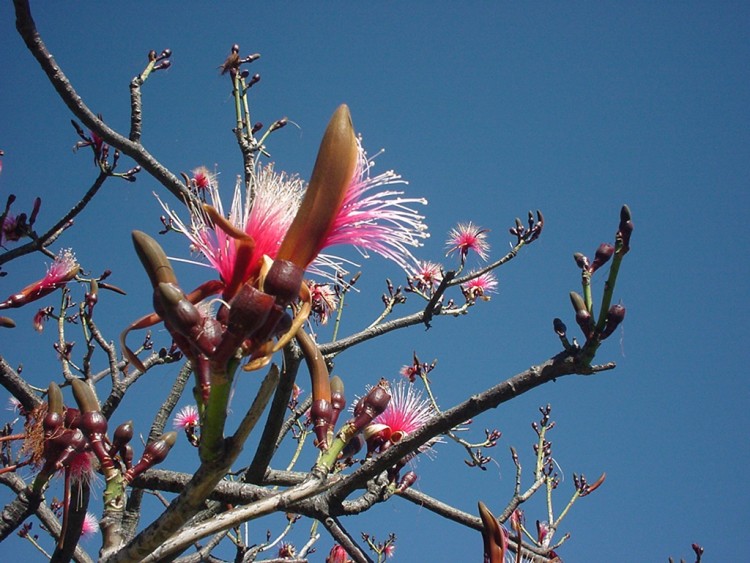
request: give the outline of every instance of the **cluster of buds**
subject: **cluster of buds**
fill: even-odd
[[[291,322],[284,309],[298,296],[302,282],[302,269],[290,262],[281,260],[274,261],[266,275],[263,291],[248,284],[243,284],[226,305],[222,305],[215,316],[193,303],[196,295],[187,296],[180,288],[165,253],[155,240],[144,233],[135,230],[133,234],[133,241],[139,257],[152,283],[154,309],[159,318],[163,319],[165,326],[180,349],[192,361],[200,384],[202,401],[207,401],[210,390],[210,374],[212,369],[225,370],[230,360],[235,358],[240,349],[245,356],[255,352],[279,331],[287,331]],[[204,297],[204,292],[218,287],[205,284],[197,294],[198,298]],[[129,360],[141,370],[140,361],[131,352]],[[139,327],[138,321],[131,329]],[[150,320],[147,316],[144,323]]]
[[[394,533],[390,533],[387,539],[379,543],[375,537],[375,536],[362,532],[362,538],[366,543],[371,551],[378,556],[378,561],[382,561],[385,558],[389,558],[393,556],[395,552],[396,535]]]
[[[152,71],[164,70],[169,68],[171,66],[171,62],[169,59],[172,53],[171,49],[167,48],[158,54],[155,50],[151,50],[148,55],[150,66]]]
[[[29,236],[33,231],[33,227],[39,212],[41,204],[41,198],[35,198],[32,209],[31,214],[21,213],[17,215],[11,213],[10,209],[16,199],[15,194],[10,194],[7,199],[5,207],[3,211],[0,215],[0,247],[4,247],[7,242],[16,242],[25,236]]]
[[[91,147],[93,154],[94,165],[99,167],[102,172],[110,176],[115,176],[123,179],[129,182],[135,182],[136,176],[142,169],[139,165],[132,167],[124,172],[116,173],[114,172],[119,162],[120,154],[120,150],[115,150],[111,160],[109,159],[110,147],[99,134],[92,130],[87,133],[84,130],[76,121],[70,120],[78,136],[81,140],[75,143],[73,147],[74,151],[87,147]],[[102,121],[102,115],[96,116]]]
[[[239,56],[240,48],[238,44],[233,44],[230,50],[230,54],[220,67],[221,71],[221,74],[229,74],[233,79],[238,73],[241,65],[245,64],[249,64],[260,58],[260,54],[256,53],[243,57]],[[255,84],[260,80],[260,76],[256,75],[251,78],[250,83]],[[249,76],[248,72],[245,77]]]
[[[254,238],[236,226],[210,205],[204,204],[203,209],[208,219],[232,240],[234,248],[232,272],[221,280],[207,282],[188,295],[180,289],[173,271],[161,247],[144,233],[134,232],[133,237],[136,250],[153,286],[155,315],[149,315],[133,323],[122,335],[123,347],[128,358],[139,370],[144,366],[124,344],[125,335],[132,329],[144,328],[162,320],[183,353],[191,359],[199,380],[203,399],[207,399],[211,376],[215,372],[227,373],[227,364],[240,356],[250,356],[246,370],[258,369],[270,361],[270,357],[293,337],[308,317],[311,306],[310,288],[303,281],[304,271],[318,255],[342,205],[357,163],[358,147],[347,106],[340,106],[331,119],[324,135],[308,188],[273,260],[268,255],[257,261],[251,260],[256,246]],[[221,293],[224,302],[214,317],[195,304],[215,293]],[[287,312],[287,307],[295,305],[293,318]]]
[[[610,305],[615,282],[622,258],[629,250],[630,238],[634,228],[629,207],[625,205],[621,208],[620,221],[615,237],[615,244],[603,243],[598,247],[592,260],[582,253],[574,253],[573,258],[581,273],[583,295],[576,292],[570,292],[570,298],[575,314],[575,319],[583,334],[587,343],[595,345],[612,335],[625,318],[626,310],[622,304]],[[612,263],[602,299],[602,312],[596,320],[591,294],[591,277],[612,259]],[[553,322],[554,329],[566,349],[572,348],[567,339],[566,326],[561,320],[556,318]]]
[[[589,484],[583,474],[579,476],[574,473],[573,476],[574,485],[580,497],[589,495],[602,485],[606,478],[606,473],[604,473],[593,483]]]
[[[525,226],[519,218],[515,218],[515,225],[509,229],[509,233],[517,238],[517,244],[523,243],[525,244],[529,244],[539,238],[542,232],[544,224],[544,218],[540,210],[536,210],[536,219],[532,211],[528,211],[527,226]]]
[[[419,378],[429,382],[428,375],[437,365],[437,359],[433,360],[431,363],[421,362],[414,351],[412,364],[403,366],[400,371],[401,375],[413,383]]]
[[[90,465],[90,454],[97,459],[101,470],[109,480],[114,473],[121,473],[128,483],[147,469],[164,460],[176,438],[176,433],[170,431],[147,445],[140,460],[133,466],[133,450],[129,443],[134,433],[132,421],[125,422],[116,428],[111,441],[107,434],[107,420],[101,412],[93,391],[89,385],[82,380],[74,379],[71,384],[78,408],[64,407],[61,389],[54,383],[49,385],[47,411],[42,420],[43,436],[41,457],[44,461],[40,474],[44,480],[57,471],[75,466]],[[81,455],[85,461],[89,463],[81,463]]]

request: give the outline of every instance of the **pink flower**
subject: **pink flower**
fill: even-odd
[[[200,166],[192,171],[192,180],[194,187],[200,191],[204,191],[208,190],[216,183],[215,174],[213,174],[204,166]]]
[[[89,538],[95,534],[99,532],[99,525],[97,517],[93,514],[87,511],[84,520],[82,530],[81,537],[85,539]]]
[[[365,439],[371,442],[371,438],[393,444],[397,443],[409,434],[415,432],[434,417],[436,413],[434,408],[429,400],[423,397],[422,392],[406,381],[401,380],[391,385],[391,398],[383,413],[374,418],[371,424],[365,428],[364,433]],[[441,440],[437,439],[431,441],[420,447],[420,452],[431,450],[432,445]]]
[[[249,189],[244,190],[240,178],[236,184],[229,214],[225,214],[217,182],[210,182],[206,189],[207,202],[236,229],[251,237],[254,243],[252,247],[229,233],[211,219],[203,208],[191,207],[190,212],[190,226],[186,225],[164,202],[159,201],[177,229],[190,239],[192,249],[202,254],[215,269],[226,286],[239,285],[257,279],[264,255],[274,258],[279,246],[297,211],[304,191],[304,182],[298,177],[275,173],[272,163],[258,169],[254,178],[254,199],[251,206],[250,200],[253,195]]]
[[[11,296],[5,301],[0,303],[0,309],[20,307],[47,295],[55,290],[64,286],[77,275],[80,268],[71,249],[65,249],[60,251],[58,255],[50,266],[48,267],[46,275],[41,279],[31,284],[23,289],[18,293]]]
[[[172,427],[178,430],[183,430],[189,427],[196,427],[199,423],[199,414],[196,406],[192,405],[187,405],[180,410],[174,418]]]
[[[311,315],[317,320],[319,324],[323,325],[327,324],[330,314],[335,310],[338,305],[338,297],[333,287],[327,283],[319,283],[309,280],[307,282],[310,289],[312,305]]]
[[[433,288],[439,285],[443,278],[443,272],[442,267],[440,264],[428,261],[419,261],[417,267],[414,272],[410,277],[410,280],[416,285],[417,289],[422,290]]]
[[[490,298],[488,293],[496,293],[498,282],[496,276],[491,272],[487,272],[461,285],[461,289],[466,299],[472,302],[479,298],[487,302]]]
[[[94,464],[95,455],[92,452],[82,451],[74,454],[71,458],[69,464],[70,476],[73,481],[90,484],[96,479],[96,470]]]
[[[458,251],[462,262],[464,262],[470,250],[477,253],[483,260],[487,260],[489,249],[489,244],[486,240],[486,234],[488,231],[473,224],[474,222],[460,223],[450,231],[448,240],[446,241],[447,249],[446,256]]]
[[[414,383],[420,371],[418,367],[412,364],[413,365],[406,365],[402,367],[399,371],[400,375],[404,377],[410,381],[408,382]]]
[[[272,164],[258,168],[251,186],[243,189],[242,181],[238,179],[229,213],[225,214],[216,181],[209,182],[206,189],[207,201],[220,217],[225,217],[235,232],[231,233],[211,218],[205,208],[191,207],[189,227],[163,202],[159,200],[176,229],[188,237],[194,250],[200,252],[216,270],[226,287],[225,297],[233,295],[243,283],[254,282],[258,276],[264,255],[274,259],[300,205],[306,185],[298,176],[275,172]],[[344,244],[355,245],[365,257],[369,251],[382,255],[408,270],[413,270],[417,262],[407,247],[418,247],[428,235],[421,215],[409,206],[416,203],[427,204],[424,199],[402,198],[400,190],[369,193],[376,188],[405,182],[392,171],[370,178],[370,165],[362,148],[358,145],[359,155],[354,174],[338,213],[321,242],[318,252],[330,246]],[[320,254],[308,270],[325,276],[325,270],[341,271],[341,259]],[[237,232],[248,236],[247,240],[238,239]]]
[[[20,239],[21,235],[18,228],[18,221],[15,215],[8,213],[3,220],[0,226],[0,246],[2,246],[8,241],[17,241]]]
[[[325,563],[351,563],[351,559],[349,559],[346,551],[341,545],[337,544],[332,547],[332,548],[328,556],[325,561]]]
[[[415,204],[427,205],[427,201],[422,198],[402,198],[403,192],[391,190],[369,193],[376,188],[408,183],[391,170],[373,177],[369,175],[374,162],[368,160],[366,153],[358,140],[358,160],[354,175],[348,188],[341,208],[324,241],[322,248],[340,244],[352,244],[366,257],[369,250],[399,264],[406,271],[413,270],[418,263],[408,248],[422,246],[421,239],[428,238],[427,228],[423,221],[424,217],[416,212],[411,206]]]
[[[383,547],[383,554],[388,558],[389,558],[393,557],[396,548],[395,543],[389,543]]]

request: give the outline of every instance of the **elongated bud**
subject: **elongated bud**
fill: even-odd
[[[74,378],[71,383],[74,397],[82,413],[98,411],[100,410],[99,404],[93,391],[87,383],[78,378]]]
[[[620,222],[617,235],[621,242],[622,246],[620,249],[621,254],[627,253],[629,249],[629,243],[634,227],[630,210],[627,205],[623,205],[620,214]]]
[[[397,490],[398,493],[402,493],[409,488],[415,484],[418,478],[417,474],[413,471],[408,471],[402,478],[399,483]]]
[[[125,480],[132,483],[132,480],[149,468],[164,461],[175,442],[177,438],[177,433],[173,431],[164,434],[160,437],[147,445],[139,462],[125,473]]]
[[[605,327],[601,336],[603,340],[612,334],[625,318],[626,311],[625,307],[620,304],[615,304],[610,307],[607,315]]]
[[[589,259],[583,254],[577,251],[573,256],[577,266],[582,270],[587,270],[589,267]]]
[[[354,419],[351,423],[357,433],[367,425],[377,416],[385,410],[391,398],[388,388],[388,384],[386,380],[381,380],[378,385],[372,388],[366,396],[361,399],[355,408],[354,415]]]
[[[111,446],[109,450],[110,455],[113,455],[123,449],[125,445],[130,442],[134,434],[133,420],[131,420],[119,425],[115,430]]]
[[[62,393],[57,383],[51,382],[48,388],[47,400],[48,402],[48,410],[43,420],[43,426],[45,433],[45,439],[50,436],[62,425],[64,420],[63,413],[63,400]]]
[[[12,319],[8,317],[0,316],[0,327],[5,328],[15,328],[16,324],[15,325],[15,321]]]
[[[485,504],[479,501],[478,507],[483,527],[482,532],[484,547],[484,553],[485,561],[489,563],[502,563],[504,559],[507,549],[507,539],[501,528],[499,523],[495,517]]]
[[[166,255],[160,245],[152,238],[148,235],[140,231],[132,231],[132,237],[133,243],[137,254],[151,282],[152,287],[156,288],[159,283],[177,283],[177,279]]]
[[[298,211],[278,251],[277,259],[288,260],[305,269],[317,255],[343,203],[347,189],[355,173],[358,156],[358,147],[348,107],[342,104],[333,114],[323,137],[308,188]]]
[[[608,262],[613,255],[615,251],[614,246],[608,243],[602,243],[598,248],[596,252],[595,257],[590,269],[592,273]]]
[[[341,378],[334,375],[330,380],[332,414],[332,416],[330,423],[331,429],[335,428],[338,418],[340,414],[346,406],[346,401],[344,393],[344,384]]]
[[[574,292],[570,292],[569,297],[574,309],[577,313],[580,311],[587,311],[587,308],[583,299],[578,293]]]

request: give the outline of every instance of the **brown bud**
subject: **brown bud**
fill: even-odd
[[[124,448],[124,446],[130,442],[134,434],[133,420],[131,420],[119,425],[115,430],[113,437],[112,444],[109,451],[110,455],[113,455]]]
[[[608,243],[602,243],[598,248],[596,252],[595,257],[590,269],[592,273],[608,262],[613,255],[615,251],[614,246]]]
[[[91,412],[99,412],[100,408],[94,392],[89,385],[82,380],[77,378],[74,378],[71,383],[74,397],[82,413]]]
[[[177,279],[166,255],[160,245],[152,238],[146,234],[140,231],[132,231],[132,237],[133,243],[137,254],[154,288],[160,283],[177,283]]]
[[[615,304],[610,307],[607,314],[605,327],[601,336],[603,340],[612,334],[625,318],[626,311],[625,307],[620,304]]]
[[[290,260],[304,270],[317,255],[342,205],[346,192],[355,172],[358,156],[358,147],[348,107],[342,104],[334,113],[324,134],[308,187],[299,209],[277,253],[277,260]]]
[[[583,311],[588,312],[587,308],[583,299],[578,293],[574,292],[570,292],[569,296],[572,304],[576,312]]]
[[[332,417],[332,412],[331,403],[324,399],[313,400],[310,415],[313,422],[314,431],[316,436],[317,446],[322,450],[326,450],[328,446],[328,432]]]
[[[157,439],[149,443],[146,447],[140,461],[133,467],[126,472],[125,476],[126,482],[132,482],[133,479],[149,468],[164,461],[175,442],[177,438],[177,433],[173,431],[164,434]]]
[[[398,493],[403,493],[407,489],[411,487],[418,479],[417,474],[413,471],[408,471],[403,477],[400,481],[397,490]]]
[[[573,256],[577,266],[582,270],[587,270],[589,267],[589,259],[583,254],[577,251]]]
[[[334,375],[330,380],[332,414],[332,416],[330,424],[331,428],[335,428],[339,415],[346,405],[346,401],[344,393],[344,384],[340,377]]]

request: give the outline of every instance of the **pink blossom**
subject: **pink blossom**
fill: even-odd
[[[254,195],[249,188],[243,190],[243,182],[238,177],[228,216],[224,210],[217,183],[213,181],[207,186],[207,200],[219,215],[227,218],[230,224],[252,238],[254,246],[246,255],[239,251],[244,243],[214,223],[203,208],[191,207],[190,212],[190,226],[186,225],[164,202],[160,203],[172,220],[176,229],[188,237],[194,250],[201,253],[214,268],[226,286],[257,279],[264,254],[274,259],[279,246],[297,211],[304,191],[304,183],[299,177],[275,173],[272,163],[257,170],[252,184]]]
[[[369,250],[399,264],[406,271],[412,271],[417,263],[408,247],[418,247],[422,245],[421,240],[428,237],[427,228],[423,221],[424,217],[416,212],[411,206],[415,204],[427,205],[427,201],[422,198],[402,198],[403,191],[388,190],[375,193],[367,193],[376,188],[408,183],[401,176],[390,170],[376,176],[370,176],[370,171],[373,165],[360,143],[358,159],[354,175],[348,188],[341,208],[323,244],[323,248],[339,244],[352,244],[366,257]]]
[[[74,454],[71,458],[68,467],[70,471],[70,476],[72,480],[84,483],[91,484],[96,478],[96,469],[94,463],[95,457],[92,452],[82,451]]]
[[[9,241],[17,241],[20,239],[21,235],[18,228],[18,221],[15,215],[8,213],[3,220],[0,226],[0,246],[2,246]]]
[[[489,244],[486,239],[487,230],[474,225],[472,221],[467,223],[460,223],[450,231],[448,239],[446,242],[447,250],[446,256],[458,251],[462,262],[464,262],[470,250],[477,253],[483,260],[487,259],[489,251]]]
[[[196,427],[199,423],[199,414],[196,406],[192,405],[187,405],[180,410],[175,416],[173,422],[173,428],[179,430],[183,430],[189,427]]]
[[[407,379],[412,383],[414,383],[419,373],[419,368],[412,364],[413,365],[406,365],[402,367],[399,371],[400,375],[401,375]]]
[[[204,166],[200,166],[192,171],[192,181],[194,186],[200,191],[205,191],[210,189],[212,185],[216,183],[215,174],[213,174]]]
[[[226,218],[236,232],[229,232],[211,218],[205,208],[192,206],[190,210],[190,225],[186,224],[164,202],[160,202],[177,230],[187,236],[194,250],[201,253],[216,270],[230,295],[243,283],[254,282],[258,277],[264,255],[274,259],[300,205],[306,184],[298,176],[275,172],[272,164],[257,168],[250,186],[244,188],[241,179],[237,181],[229,213],[225,213],[215,179],[208,183],[206,200],[219,216]],[[406,183],[392,170],[371,178],[370,173],[371,164],[360,144],[357,166],[337,216],[322,241],[318,252],[333,245],[348,244],[355,246],[366,257],[369,250],[395,262],[409,272],[418,264],[408,248],[421,246],[421,239],[428,237],[423,219],[410,205],[427,203],[424,199],[400,197],[404,192],[391,190],[371,193],[375,188]],[[310,267],[311,272],[325,275],[325,271],[342,271],[340,258],[319,254]],[[238,240],[237,231],[248,235],[248,240]]]
[[[410,278],[419,290],[423,290],[437,287],[443,279],[443,272],[442,267],[440,264],[429,261],[419,261],[417,266]]]
[[[490,299],[488,293],[496,293],[498,282],[496,276],[491,272],[487,272],[461,285],[461,289],[467,300],[474,301],[478,298],[487,301]]]
[[[329,283],[318,283],[311,280],[307,282],[310,289],[312,305],[311,315],[317,320],[319,324],[323,325],[327,324],[329,317],[338,305],[338,297],[334,288]]]
[[[383,553],[387,558],[391,558],[394,555],[396,547],[394,543],[389,543],[383,547]]]
[[[348,555],[345,549],[340,544],[335,544],[332,548],[327,558],[326,557],[325,563],[351,563],[351,559],[349,559]]]
[[[69,281],[75,278],[80,268],[71,249],[63,249],[48,268],[45,276],[41,279],[27,286],[18,293],[11,296],[5,301],[0,303],[0,309],[20,307],[47,295],[53,291],[64,286]]]
[[[366,439],[376,434],[392,443],[396,443],[408,435],[414,432],[423,426],[435,416],[436,412],[429,399],[423,398],[422,391],[417,390],[415,386],[403,380],[391,384],[391,398],[383,413],[374,418],[371,424],[365,428],[364,433]],[[430,450],[433,444],[440,440],[433,440],[420,447],[421,452]]]
[[[81,537],[85,539],[89,538],[95,534],[99,532],[99,525],[98,520],[96,516],[90,512],[86,512],[84,519],[82,530]]]

